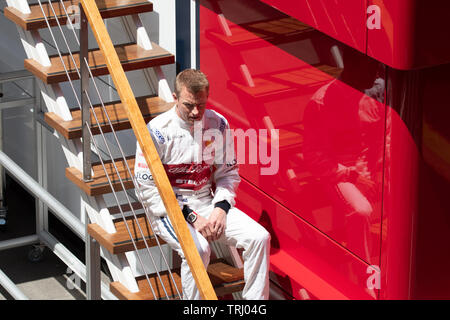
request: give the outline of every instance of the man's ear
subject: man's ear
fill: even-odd
[[[175,92],[173,92],[172,95],[175,101],[176,99],[177,101],[177,96]]]

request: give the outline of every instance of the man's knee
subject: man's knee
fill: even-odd
[[[207,265],[209,262],[210,257],[211,253],[211,248],[208,242],[206,241],[197,246],[197,247],[199,254],[201,258],[205,265]]]
[[[258,231],[253,234],[253,238],[252,240],[256,243],[266,245],[270,243],[271,237],[270,233],[263,227],[261,226],[258,230]]]

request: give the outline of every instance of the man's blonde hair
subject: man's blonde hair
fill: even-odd
[[[195,94],[203,90],[209,91],[209,82],[206,75],[202,71],[194,69],[185,69],[177,75],[174,86],[176,95],[178,98],[183,87],[184,87],[191,93]]]

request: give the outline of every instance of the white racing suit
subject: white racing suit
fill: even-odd
[[[206,110],[202,120],[190,125],[177,116],[175,107],[149,122],[148,127],[155,145],[181,208],[186,204],[199,215],[208,218],[217,202],[225,200],[232,206],[228,212],[224,234],[216,241],[243,249],[244,271],[245,286],[243,290],[243,298],[251,300],[268,299],[269,291],[268,269],[269,263],[270,235],[262,226],[234,206],[235,191],[240,181],[237,164],[234,155],[233,139],[227,136],[230,132],[228,124],[224,117],[211,110]],[[167,216],[166,211],[138,143],[134,171],[143,203],[151,212],[154,231],[176,251],[182,259],[181,274],[183,295],[184,299],[200,299],[200,295],[172,226]],[[208,241],[188,223],[193,238],[204,264],[208,267],[211,249]],[[210,190],[214,189],[214,197]]]

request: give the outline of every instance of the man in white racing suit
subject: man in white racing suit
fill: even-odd
[[[211,252],[209,242],[216,241],[243,249],[245,287],[242,292],[244,299],[255,300],[268,299],[269,291],[268,271],[269,267],[270,234],[262,226],[234,206],[235,191],[240,181],[234,150],[233,140],[229,135],[230,130],[226,119],[215,111],[206,108],[209,91],[209,83],[206,76],[200,70],[186,69],[177,76],[173,95],[176,103],[174,107],[150,121],[148,125],[151,135],[190,230],[205,267],[208,267]],[[152,215],[152,224],[154,231],[182,257],[181,271],[183,299],[200,299],[200,295],[168,216],[138,143],[136,153],[135,176],[139,186],[138,191],[144,206],[148,208]]]

